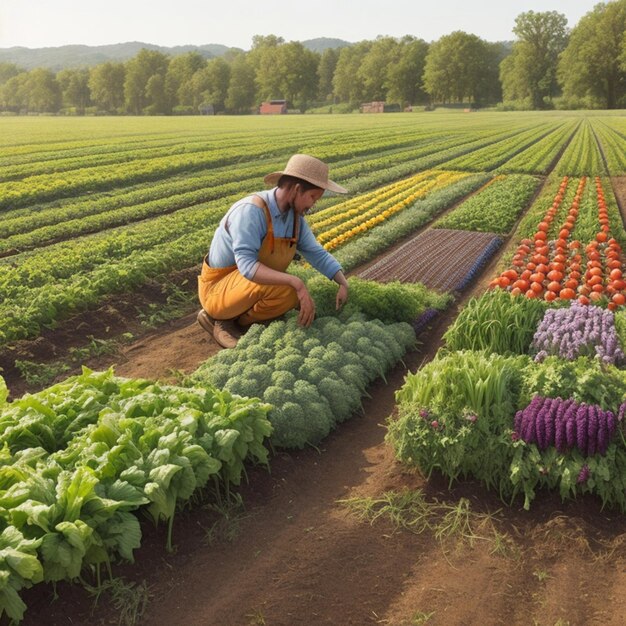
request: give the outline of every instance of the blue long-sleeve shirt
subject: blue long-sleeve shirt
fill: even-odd
[[[244,198],[233,205],[222,219],[214,234],[209,251],[209,265],[214,268],[220,268],[236,265],[241,274],[251,281],[259,264],[258,255],[263,240],[267,233],[267,224],[264,211],[250,202],[248,198]],[[296,249],[316,270],[331,280],[342,267],[338,262],[317,240],[305,220],[301,216],[299,226],[299,233]],[[276,202],[276,188],[256,194],[262,197],[268,206],[272,221],[274,236],[278,238],[291,238],[293,231],[294,213],[291,209],[282,214]]]

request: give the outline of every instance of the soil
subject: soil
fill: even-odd
[[[230,511],[228,519],[218,517],[206,501],[177,514],[174,526],[175,552],[165,551],[166,528],[142,522],[143,539],[134,564],[115,564],[113,575],[135,585],[134,590],[149,589],[144,616],[133,621],[130,598],[116,606],[112,594],[103,593],[98,605],[79,585],[59,584],[57,601],[50,586],[40,584],[23,595],[28,607],[24,625],[140,623],[154,625],[281,625],[456,624],[622,625],[626,615],[626,516],[603,509],[594,497],[562,503],[556,494],[539,493],[530,511],[524,511],[519,501],[507,506],[476,482],[462,480],[451,487],[437,475],[428,479],[395,461],[392,449],[385,442],[385,422],[394,412],[394,393],[402,384],[408,371],[414,371],[436,354],[443,333],[466,298],[482,291],[493,276],[496,258],[482,273],[474,288],[436,320],[432,327],[421,335],[419,349],[406,356],[405,362],[370,390],[371,398],[364,403],[364,415],[352,418],[324,441],[320,449],[276,453],[271,462],[271,474],[262,468],[250,468],[248,482],[239,491],[245,508]],[[127,346],[116,357],[101,360],[102,366],[114,359],[119,375],[146,376],[171,380],[177,371],[189,372],[219,348],[189,315]],[[374,521],[360,519],[345,503],[346,498],[379,499],[390,492],[401,493],[407,490],[421,490],[429,504],[437,508],[430,523],[444,524],[442,505],[458,506],[469,502],[472,541],[468,528],[443,539],[434,528],[419,532],[396,527],[385,514]]]
[[[618,206],[622,218],[623,226],[626,225],[626,176],[622,176],[620,177],[613,177],[611,180],[614,192]]]

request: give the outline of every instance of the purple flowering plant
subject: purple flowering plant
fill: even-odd
[[[536,396],[527,407],[517,412],[514,419],[513,434],[515,453],[510,469],[510,474],[515,493],[522,492],[525,497],[524,507],[528,510],[537,488],[558,489],[563,499],[586,493],[595,493],[602,499],[603,503],[626,510],[626,449],[622,421],[626,408],[626,403],[622,403],[618,412],[606,411],[596,405],[576,402],[572,399],[550,398]]]
[[[530,347],[531,354],[535,354],[535,361],[540,362],[550,355],[555,355],[568,360],[573,360],[581,356],[589,356],[599,359],[602,363],[617,365],[624,363],[624,355],[615,326],[614,312],[591,305],[583,305],[576,301],[566,308],[553,308],[548,310],[539,324]]]

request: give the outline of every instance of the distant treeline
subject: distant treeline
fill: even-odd
[[[315,107],[332,105],[335,110],[353,110],[364,102],[383,101],[401,106],[464,103],[476,106],[499,104],[503,108],[536,109],[557,108],[626,108],[626,0],[598,4],[569,31],[565,15],[555,12],[525,12],[516,17],[514,31],[517,39],[512,46],[487,42],[476,36],[458,30],[430,44],[409,35],[401,39],[385,37],[319,53],[306,49],[300,42],[286,42],[278,36],[255,36],[250,52],[230,51],[225,56],[207,60],[196,51],[173,57],[145,48],[127,62],[107,62],[88,69],[65,69],[57,73],[41,68],[26,71],[10,63],[0,63],[0,110],[19,114],[36,113],[161,115],[215,113],[243,114],[256,111],[263,100],[286,99],[290,108],[305,111]]]

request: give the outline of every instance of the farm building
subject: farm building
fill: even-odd
[[[396,104],[389,104],[383,101],[373,101],[375,102],[363,103],[360,108],[362,113],[376,113],[393,112],[397,112],[401,111],[400,105]]]
[[[271,100],[264,102],[260,105],[259,114],[287,114],[287,100]]]

